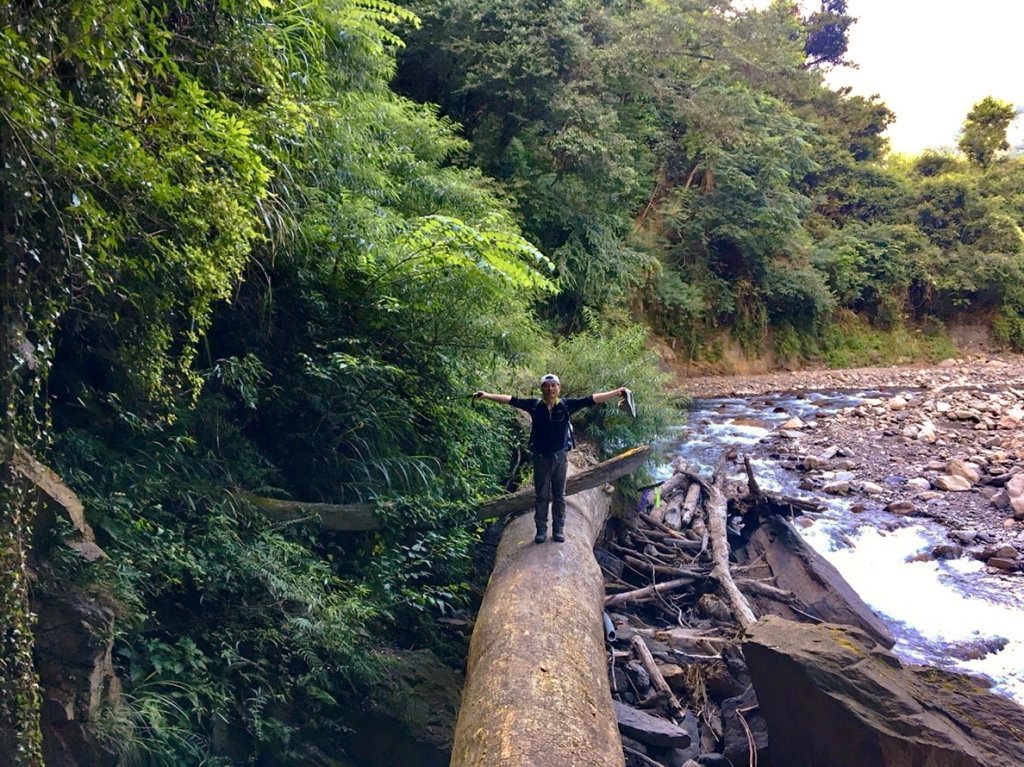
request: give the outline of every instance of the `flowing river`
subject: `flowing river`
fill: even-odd
[[[885,619],[897,641],[894,651],[905,662],[926,664],[985,676],[992,680],[994,690],[1024,704],[1024,581],[1019,576],[993,575],[982,563],[966,556],[945,561],[918,556],[948,542],[947,530],[931,520],[898,516],[881,509],[850,510],[856,499],[815,494],[828,508],[824,513],[805,515],[814,522],[801,531],[806,540],[835,566],[862,598]],[[664,451],[668,462],[680,455],[705,476],[710,476],[720,455],[732,447],[750,458],[760,487],[796,497],[808,495],[799,489],[800,473],[787,470],[769,456],[780,445],[774,435],[781,424],[795,415],[807,421],[859,403],[865,398],[889,396],[877,390],[839,393],[766,396],[697,400],[681,436]],[[671,468],[666,464],[659,469],[662,479],[670,474]],[[895,475],[891,481],[902,483],[904,478]]]

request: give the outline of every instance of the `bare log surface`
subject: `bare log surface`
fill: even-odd
[[[697,507],[700,496],[701,487],[699,483],[694,482],[689,486],[681,511],[681,518],[680,522],[682,528],[690,525]]]
[[[326,530],[341,532],[354,532],[374,530],[383,527],[374,505],[366,503],[346,504],[312,503],[268,498],[240,490],[234,494],[272,519],[283,522],[309,518],[317,521]],[[635,471],[650,457],[650,446],[640,446],[626,451],[569,478],[566,489],[568,496],[606,484]],[[535,502],[535,492],[531,487],[512,494],[500,496],[487,501],[480,506],[476,516],[480,520],[530,510]]]
[[[609,483],[635,471],[647,461],[652,451],[649,446],[638,446],[569,477],[565,487],[567,497]],[[479,519],[498,517],[513,513],[531,510],[535,503],[536,497],[532,487],[513,494],[498,497],[485,502],[476,514]]]

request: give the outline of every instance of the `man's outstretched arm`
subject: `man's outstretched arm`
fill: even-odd
[[[473,396],[476,399],[484,399],[496,402],[502,404],[510,404],[512,397],[509,395],[490,393],[483,391],[476,391]]]
[[[600,404],[616,398],[624,396],[627,390],[627,387],[620,387],[616,389],[604,392],[595,393],[592,395],[594,400],[595,404]]]

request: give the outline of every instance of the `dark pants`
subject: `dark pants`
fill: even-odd
[[[553,454],[533,454],[534,483],[536,495],[535,520],[538,531],[547,531],[548,506],[550,502],[552,515],[553,530],[558,531],[563,529],[565,513],[565,491],[567,475],[567,453],[563,450]]]

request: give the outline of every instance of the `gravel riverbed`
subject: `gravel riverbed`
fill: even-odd
[[[943,557],[969,555],[1008,575],[1024,572],[1024,356],[974,356],[944,361],[934,366],[799,371],[745,376],[707,376],[682,379],[681,387],[692,398],[746,397],[772,404],[774,394],[862,392],[860,404],[829,411],[824,409],[814,418],[792,419],[778,427],[773,448],[779,461],[803,473],[802,488],[810,494],[845,495],[865,508],[882,506],[894,514],[930,517],[946,527],[950,535],[950,549],[934,553]]]

